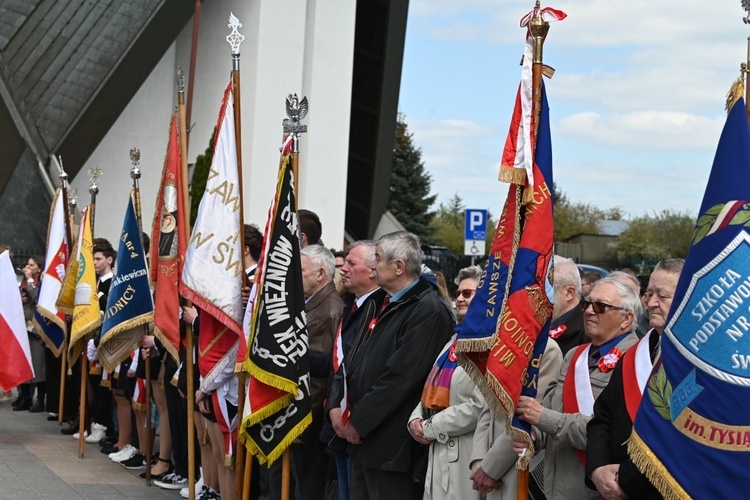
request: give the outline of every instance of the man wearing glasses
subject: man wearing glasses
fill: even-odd
[[[594,284],[587,300],[582,300],[579,305],[583,311],[585,332],[592,341],[569,351],[565,357],[557,379],[550,384],[541,403],[532,398],[521,396],[517,408],[518,417],[537,427],[545,447],[544,489],[546,498],[599,499],[600,494],[587,488],[583,480],[586,444],[586,426],[593,414],[594,401],[608,384],[612,371],[621,357],[638,339],[635,333],[636,324],[635,319],[642,313],[640,299],[634,289],[619,276],[602,278]],[[514,441],[514,448],[518,451],[526,445]]]
[[[647,499],[658,499],[662,496],[628,458],[626,442],[631,434],[633,421],[644,389],[637,383],[624,383],[625,380],[645,383],[660,352],[661,334],[664,329],[675,291],[684,263],[684,259],[667,259],[658,263],[649,279],[647,290],[650,330],[627,354],[612,373],[611,381],[596,401],[593,417],[588,426],[588,440],[586,448],[586,482],[591,489],[596,488],[601,496],[606,499],[632,498]]]

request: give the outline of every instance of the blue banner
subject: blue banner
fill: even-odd
[[[638,411],[629,448],[630,457],[666,498],[744,498],[747,493],[743,479],[750,469],[750,252],[750,181],[750,134],[745,103],[741,98],[732,108],[722,133],[685,265],[678,284],[662,342],[662,357],[653,370]]]
[[[119,241],[116,268],[109,293],[102,326],[102,337],[98,349],[99,362],[111,373],[137,347],[144,333],[148,333],[147,325],[153,320],[154,305],[149,284],[149,275],[138,222],[135,213],[133,199],[131,195],[126,211],[123,227]]]

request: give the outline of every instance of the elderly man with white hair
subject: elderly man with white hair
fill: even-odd
[[[335,270],[335,259],[331,251],[320,245],[310,245],[301,249],[301,265],[309,344],[309,352],[312,357],[317,355],[330,358],[338,326],[341,320],[344,304],[336,290],[333,281]],[[330,460],[325,454],[324,444],[320,442],[319,435],[323,425],[324,402],[328,383],[327,371],[322,373],[311,373],[312,424],[306,429],[292,447],[292,456],[298,494],[302,500],[323,497],[327,472],[326,468]]]
[[[592,342],[583,344],[567,353],[557,379],[549,385],[541,404],[536,399],[521,396],[516,413],[522,419],[537,427],[543,436],[545,446],[544,489],[546,498],[598,499],[600,494],[587,488],[584,482],[584,467],[587,436],[586,425],[592,419],[594,402],[608,383],[613,369],[626,351],[637,342],[635,319],[640,316],[642,307],[638,294],[623,277],[608,277],[596,281],[587,299],[579,302],[584,314],[585,330]],[[524,448],[525,444],[513,442],[516,449]]]

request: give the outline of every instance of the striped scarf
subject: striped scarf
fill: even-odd
[[[450,389],[451,379],[458,364],[455,353],[456,343],[455,337],[448,348],[438,357],[429,374],[424,387],[421,400],[425,407],[432,410],[442,410],[450,406]]]

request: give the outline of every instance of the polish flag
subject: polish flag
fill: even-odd
[[[0,387],[4,391],[9,391],[17,386],[34,378],[29,343],[20,291],[19,290],[9,251],[0,252]]]

